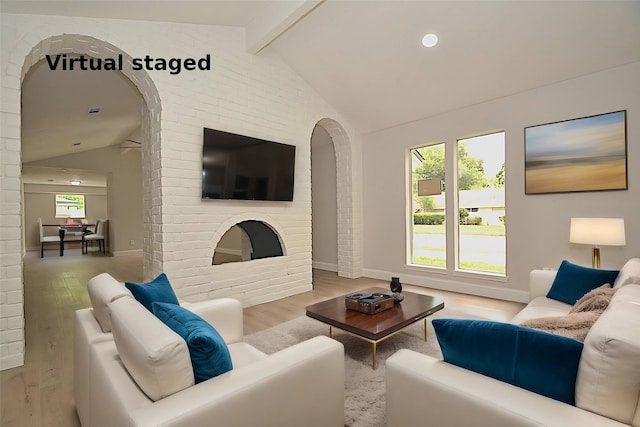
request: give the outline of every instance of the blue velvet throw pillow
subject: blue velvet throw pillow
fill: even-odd
[[[126,288],[130,290],[136,300],[138,301],[150,311],[152,312],[152,302],[164,302],[178,305],[179,303],[176,295],[172,288],[170,283],[165,273],[162,273],[150,282],[146,283],[141,283],[125,282]]]
[[[581,298],[590,291],[601,286],[606,283],[613,284],[619,272],[616,270],[605,270],[581,266],[564,260],[561,264],[557,272],[551,288],[546,296],[548,298],[553,299],[573,305]]]
[[[575,405],[575,384],[583,343],[574,339],[512,324],[480,320],[434,319],[432,323],[445,360],[447,362],[568,404]]]
[[[154,302],[152,306],[154,314],[164,323],[186,341],[189,350],[196,384],[231,370],[233,367],[231,357],[225,341],[213,327],[198,315],[178,305]]]

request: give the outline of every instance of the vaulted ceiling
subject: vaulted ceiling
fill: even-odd
[[[640,61],[640,1],[394,1],[345,0],[169,1],[2,1],[2,12],[94,17],[238,26],[246,28],[247,51],[259,55],[262,49],[273,50],[324,98],[364,134],[542,86],[630,63]],[[115,97],[111,102],[123,108],[110,118],[123,124],[102,144],[119,144],[135,127],[132,121],[139,120],[139,112],[130,104],[118,101],[127,91],[126,84],[114,78],[112,83],[120,87],[119,92],[100,85]],[[94,118],[85,113],[81,118],[68,116],[69,126],[59,125],[63,117],[57,117],[57,132],[71,131],[77,124],[76,134],[60,134],[55,137],[72,143]],[[53,105],[37,107],[30,120],[28,110],[24,110],[24,121],[51,122]],[[51,73],[33,74],[28,83],[45,88],[55,76]],[[88,101],[80,96],[69,99],[70,104],[83,101],[82,106],[56,104],[57,108],[84,112]],[[436,33],[441,41],[433,48],[422,47],[421,40],[425,33]],[[29,135],[24,132],[25,153],[29,153]],[[40,155],[52,155],[39,148]]]

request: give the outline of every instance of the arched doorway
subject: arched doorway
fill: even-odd
[[[64,34],[43,39],[34,46],[28,37],[24,37],[6,57],[24,58],[21,68],[14,63],[3,74],[3,107],[2,112],[3,124],[0,134],[5,142],[2,151],[2,168],[4,173],[10,173],[11,179],[3,180],[3,226],[12,231],[1,236],[3,247],[2,286],[4,290],[9,289],[15,294],[11,306],[12,326],[6,322],[0,330],[7,338],[12,350],[2,357],[2,370],[24,364],[24,319],[23,280],[24,230],[21,161],[20,154],[22,147],[20,124],[22,85],[30,69],[47,55],[53,56],[64,53],[69,53],[106,59],[121,56],[125,65],[122,72],[139,91],[145,102],[141,132],[143,205],[144,216],[143,275],[148,278],[161,263],[161,247],[156,243],[157,237],[153,234],[152,224],[160,222],[161,209],[152,210],[153,206],[161,206],[160,182],[152,177],[159,175],[160,161],[151,162],[159,158],[160,146],[160,123],[161,107],[159,95],[154,83],[145,70],[135,71],[131,68],[131,56],[119,48],[107,42],[88,36],[76,34]]]
[[[161,110],[160,97],[153,81],[145,70],[133,70],[131,66],[131,56],[119,48],[105,41],[84,35],[76,34],[64,34],[47,38],[34,46],[26,57],[21,72],[21,87],[30,69],[47,55],[51,57],[63,54],[74,54],[88,56],[104,60],[108,58],[117,59],[122,58],[123,68],[121,72],[138,90],[143,99],[146,106],[141,112],[142,118],[141,128],[142,180],[143,242],[143,276],[150,277],[153,273],[154,261],[159,258],[159,254],[154,253],[154,241],[155,237],[151,226],[154,222],[154,216],[160,216],[160,212],[152,211],[152,205],[161,205],[153,200],[154,194],[160,194],[154,189],[160,184],[151,178],[159,167],[159,163],[151,161],[155,153],[160,152],[160,120]]]
[[[313,131],[311,139],[311,160],[312,224],[312,250],[313,268],[317,269],[338,272],[338,242],[337,219],[338,215],[337,200],[337,184],[336,155],[333,141],[327,131],[321,125],[316,125]]]
[[[331,139],[335,153],[335,164],[336,182],[335,186],[336,210],[336,251],[337,271],[339,276],[351,278],[356,278],[362,276],[361,232],[361,219],[359,215],[360,210],[357,205],[354,193],[354,173],[360,173],[353,166],[353,151],[350,139],[342,125],[330,118],[323,118],[317,122],[316,126],[323,128]],[[315,234],[314,239],[321,238]]]

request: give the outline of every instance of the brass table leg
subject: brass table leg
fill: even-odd
[[[427,341],[427,319],[425,316],[424,321],[424,340]]]
[[[332,331],[332,326],[329,326],[329,337],[332,338],[333,338]]]

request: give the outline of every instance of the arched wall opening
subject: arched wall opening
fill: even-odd
[[[240,262],[273,257],[284,256],[286,252],[280,237],[276,232],[269,224],[262,221],[250,220],[244,220],[234,225],[228,229],[217,243],[212,260],[212,265],[217,265],[229,262]]]
[[[312,233],[312,254],[313,268],[336,272],[338,271],[338,245],[337,218],[338,214],[337,201],[337,184],[336,155],[333,141],[327,131],[321,125],[315,125],[311,139],[311,183]]]
[[[95,58],[105,59],[110,58],[115,59],[122,58],[123,64],[122,74],[137,88],[144,101],[145,107],[141,112],[142,121],[141,126],[142,181],[143,241],[143,277],[149,277],[153,274],[154,266],[158,265],[161,258],[160,251],[154,249],[157,240],[152,228],[152,224],[160,222],[161,192],[156,190],[160,183],[152,179],[154,173],[159,174],[158,170],[160,166],[159,162],[152,160],[159,158],[160,148],[160,128],[161,106],[160,99],[156,86],[145,70],[133,70],[131,65],[132,57],[121,49],[105,41],[89,36],[77,34],[64,34],[46,38],[33,47],[25,59],[22,67],[20,83],[21,87],[30,69],[48,55],[53,56],[65,53],[89,56]],[[108,195],[108,199],[112,199],[113,195]]]
[[[145,104],[142,113],[142,150],[143,236],[143,277],[148,278],[162,267],[162,245],[161,230],[153,229],[153,224],[161,224],[162,194],[159,190],[160,180],[153,178],[160,175],[160,127],[161,107],[160,98],[155,85],[145,70],[134,71],[131,66],[132,57],[117,47],[105,41],[79,34],[63,34],[42,39],[38,37],[35,44],[24,36],[6,55],[12,62],[3,71],[3,107],[1,112],[3,125],[0,131],[3,141],[2,155],[3,195],[2,229],[11,230],[2,234],[2,253],[3,261],[1,282],[3,292],[12,294],[11,299],[3,303],[3,321],[1,331],[7,352],[0,357],[0,369],[6,369],[23,365],[25,345],[24,324],[24,308],[23,259],[25,247],[24,198],[22,187],[21,158],[22,145],[21,126],[21,101],[22,85],[30,69],[48,55],[53,56],[66,53],[90,56],[96,58],[115,58],[121,55],[124,65],[122,73],[140,92]]]
[[[337,272],[339,276],[351,278],[361,277],[362,267],[358,261],[361,260],[361,249],[359,245],[359,238],[358,227],[359,221],[356,217],[359,210],[355,207],[353,189],[353,148],[349,137],[343,126],[333,119],[323,118],[317,122],[316,126],[322,127],[331,138],[335,154],[336,188],[336,212],[337,246],[336,250],[337,258]],[[317,234],[314,239],[321,238]]]

